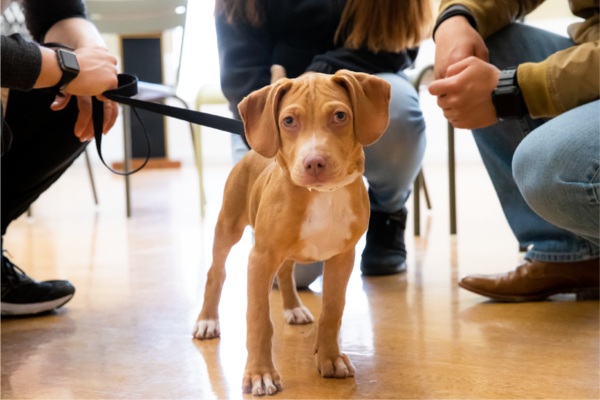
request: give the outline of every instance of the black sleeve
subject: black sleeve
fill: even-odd
[[[410,66],[416,57],[416,53],[414,49],[397,53],[385,52],[374,53],[365,49],[350,49],[341,47],[314,57],[312,62],[306,70],[307,71],[329,74],[335,74],[338,70],[345,69],[356,72],[361,72],[371,74],[388,72],[395,73]]]
[[[22,4],[26,25],[32,36],[37,42],[42,43],[45,35],[50,28],[56,23],[61,20],[69,18],[86,18],[85,13],[85,7],[82,0],[23,0]]]
[[[31,90],[40,74],[42,65],[42,57],[41,52],[37,44],[27,41],[19,34],[13,34],[12,36],[1,36],[1,87],[4,88],[16,89],[24,91]]]
[[[252,92],[270,84],[271,50],[271,41],[266,29],[258,28],[239,24],[233,25],[227,22],[223,15],[216,17],[216,26],[220,65],[221,88],[230,105],[230,109],[236,118],[240,118],[237,106],[241,100]]]
[[[0,131],[0,157],[4,155],[10,149],[12,142],[12,133],[4,117],[3,107],[0,106],[1,120],[2,125]]]

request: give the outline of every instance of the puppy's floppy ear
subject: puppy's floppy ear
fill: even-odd
[[[292,81],[288,79],[284,78],[273,84],[253,92],[242,100],[238,106],[241,117],[244,123],[246,138],[252,149],[265,158],[274,158],[280,146],[279,127],[278,123],[279,109],[279,104],[283,95],[292,85]]]
[[[353,72],[346,70],[340,70],[331,78],[333,82],[340,84],[345,87],[349,94],[353,109],[355,134],[359,142],[364,146],[369,146],[378,140],[383,134],[387,128],[389,121],[389,103],[391,95],[391,85],[382,79],[368,74]]]

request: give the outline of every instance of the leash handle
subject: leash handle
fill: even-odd
[[[97,152],[101,161],[109,170],[115,174],[123,176],[131,175],[139,171],[146,166],[150,158],[151,152],[151,148],[150,139],[142,120],[134,106],[131,109],[141,125],[146,139],[147,147],[147,154],[144,163],[138,168],[133,171],[127,172],[119,172],[114,170],[107,165],[103,157],[101,147],[103,134],[104,110],[104,103],[93,96],[92,101],[92,106],[94,134]],[[108,99],[108,94],[117,94],[129,97],[137,94],[137,78],[133,76],[121,73],[118,77],[118,88],[107,92],[103,93]]]
[[[105,166],[114,173],[120,175],[130,175],[142,169],[147,163],[150,157],[151,148],[149,136],[143,123],[137,112],[136,108],[186,121],[191,123],[208,127],[240,135],[245,138],[244,124],[241,121],[201,112],[187,109],[174,107],[163,104],[131,98],[139,93],[137,85],[138,81],[136,77],[128,74],[118,74],[118,88],[116,89],[104,92],[103,95],[110,100],[129,106],[142,126],[146,139],[148,147],[148,151],[146,159],[142,166],[128,173],[122,173],[112,170],[104,161],[101,150],[102,130],[104,113],[103,103],[94,97],[93,100],[93,117],[94,133],[98,155]]]

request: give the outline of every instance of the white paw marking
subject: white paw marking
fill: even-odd
[[[263,395],[265,394],[264,390],[262,386],[262,382],[263,381],[259,380],[255,382],[252,389],[252,394],[255,395]]]
[[[349,374],[349,369],[342,358],[337,358],[334,365],[335,367],[335,373],[334,377],[337,378],[346,378]]]
[[[283,390],[283,387],[279,377],[273,379],[272,373],[266,373],[262,374],[251,374],[252,378],[248,377],[245,377],[242,385],[242,389],[243,393],[251,393],[256,396],[273,395]]]
[[[351,377],[355,376],[356,370],[354,366],[346,355],[342,353],[342,354],[334,359],[326,359],[319,362],[318,353],[314,355],[317,362],[317,368],[319,372],[323,377],[328,378],[334,378],[343,379],[347,377]]]
[[[288,324],[306,324],[314,322],[314,317],[310,312],[305,306],[301,306],[290,310],[284,310],[284,316]]]
[[[196,322],[192,333],[194,338],[201,339],[208,339],[215,338],[220,336],[220,328],[218,320],[202,320]]]

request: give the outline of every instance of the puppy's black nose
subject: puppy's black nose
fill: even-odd
[[[315,155],[307,156],[304,160],[304,167],[306,172],[310,174],[314,174],[316,176],[323,172],[325,168],[327,163],[325,158],[321,156]]]

